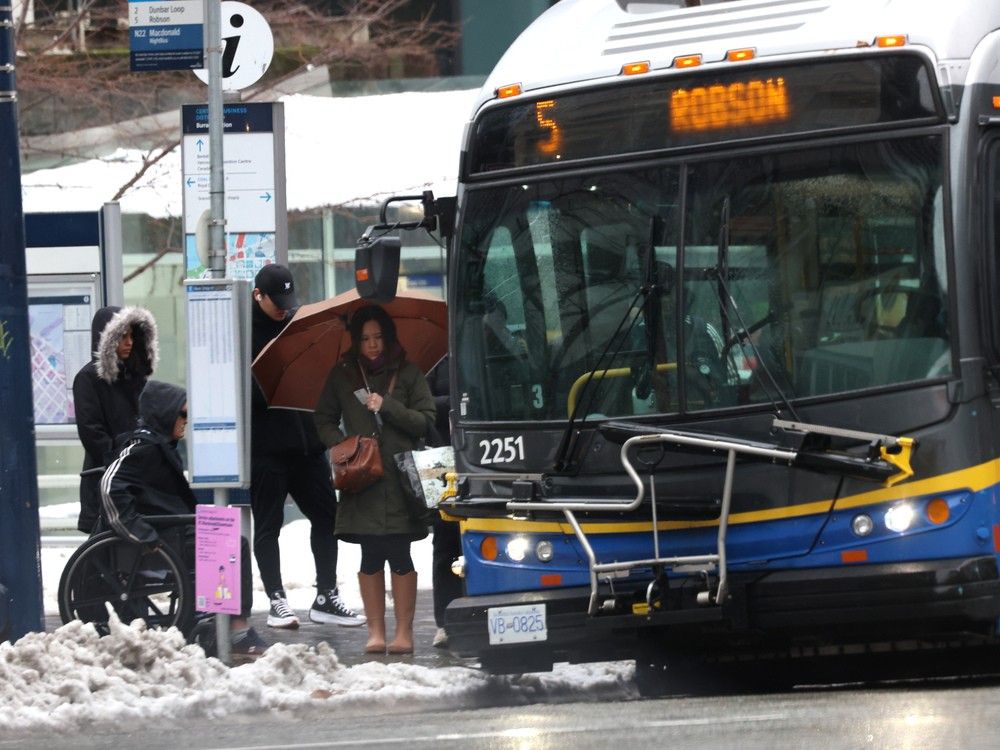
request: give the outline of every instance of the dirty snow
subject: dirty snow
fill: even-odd
[[[367,707],[392,706],[394,710],[472,707],[494,702],[499,693],[508,704],[564,700],[610,700],[636,697],[631,664],[621,662],[581,665],[558,665],[552,673],[496,677],[465,667],[429,668],[408,663],[374,661],[352,666],[342,665],[330,645],[274,644],[258,662],[229,668],[214,658],[206,658],[199,647],[188,645],[178,631],[148,631],[141,621],[129,625],[113,620],[110,635],[100,639],[93,627],[76,620],[50,633],[28,634],[15,643],[0,643],[0,732],[39,729],[68,732],[99,723],[209,717],[260,711],[305,709],[315,706]],[[297,609],[307,609],[314,594],[307,521],[293,521],[281,533],[282,565],[291,604]],[[359,560],[357,545],[341,544],[339,568],[342,594],[350,605],[361,607],[355,576]],[[54,592],[62,566],[72,549],[43,548],[43,575],[47,613],[56,613]],[[412,546],[421,586],[420,596],[429,596],[431,546],[429,538]],[[267,607],[263,592],[255,592],[255,611]]]

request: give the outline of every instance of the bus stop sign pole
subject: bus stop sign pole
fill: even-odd
[[[34,438],[25,249],[18,134],[13,13],[10,0],[0,0],[0,415],[0,585],[0,642],[19,638],[28,632],[43,630],[36,459]]]
[[[205,0],[206,5],[205,58],[209,81],[208,112],[209,116],[210,188],[209,264],[212,279],[225,278],[226,247],[225,242],[225,206],[223,136],[224,131],[223,112],[222,56],[223,46],[221,35],[221,0]],[[217,655],[226,665],[231,662],[230,615],[216,614]],[[229,506],[228,489],[216,487],[213,494],[213,501],[216,506]]]

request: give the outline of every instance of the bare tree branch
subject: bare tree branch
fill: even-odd
[[[124,184],[117,190],[111,201],[117,201],[153,166],[174,150],[179,145],[180,141],[176,140],[170,144],[163,146],[158,152],[154,151],[146,154],[143,158],[142,164],[136,173]]]

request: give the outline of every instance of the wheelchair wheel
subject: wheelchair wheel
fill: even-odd
[[[113,532],[107,531],[90,538],[70,557],[61,576],[58,593],[60,615],[63,623],[76,619],[94,623],[101,635],[108,634],[108,613],[105,603],[109,603],[124,624],[141,617],[151,629],[176,626],[187,634],[193,619],[193,584],[191,575],[175,550],[163,544],[152,550],[122,539]]]

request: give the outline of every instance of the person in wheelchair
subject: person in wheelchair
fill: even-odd
[[[191,514],[195,512],[196,499],[185,477],[177,443],[185,434],[188,419],[186,391],[180,387],[157,381],[148,381],[139,399],[139,427],[131,433],[118,456],[105,471],[101,480],[102,519],[120,537],[148,549],[167,544],[178,553],[190,571],[194,571],[195,557],[194,527],[190,524],[158,529],[146,517],[150,516]],[[231,618],[231,652],[235,658],[255,658],[261,655],[268,645],[248,623],[252,600],[252,573],[247,539],[241,538],[241,616]]]

